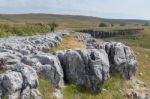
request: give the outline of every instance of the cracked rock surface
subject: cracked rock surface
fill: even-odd
[[[136,71],[137,65],[137,61],[133,52],[131,48],[127,46],[122,43],[118,42],[106,42],[101,45],[101,46],[107,53],[109,57],[109,61],[111,65],[111,71],[112,73],[116,71],[120,73],[121,74],[123,78],[128,79],[132,79],[134,76]]]
[[[0,97],[7,97],[10,99],[30,99],[31,97],[35,99],[40,99],[41,97],[40,93],[37,88],[39,84],[37,73],[39,73],[43,75],[49,80],[57,87],[60,87],[64,85],[63,76],[63,71],[60,64],[59,60],[56,56],[49,54],[49,49],[58,45],[59,45],[62,40],[61,36],[64,35],[69,35],[69,31],[62,31],[60,32],[51,33],[44,35],[39,35],[22,37],[14,36],[6,38],[0,38],[0,68],[1,70],[5,70],[7,71],[0,75]]]
[[[20,64],[13,66],[11,70],[5,71],[7,72],[0,75],[0,96],[1,98],[5,97],[9,97],[9,99],[30,99],[32,97],[35,99],[41,99],[41,97],[40,93],[37,88],[38,84],[39,86],[38,77],[36,72],[32,67],[28,66],[24,66],[23,64]],[[32,94],[33,93],[35,94]]]
[[[104,50],[90,49],[74,49],[76,50],[71,50],[61,51],[57,52],[57,56],[58,56],[61,62],[64,72],[65,80],[69,82],[70,83],[74,83],[78,85],[80,85],[92,90],[92,91],[96,91],[100,90],[103,83],[103,82],[109,78],[109,64],[108,57]]]

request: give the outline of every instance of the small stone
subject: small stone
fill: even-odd
[[[143,76],[143,73],[141,72],[138,74],[141,76]]]
[[[63,99],[63,96],[60,90],[59,89],[55,89],[55,92],[53,93],[56,99]]]
[[[41,96],[40,92],[38,91],[40,90],[35,89],[31,89],[31,96],[35,99],[42,99]]]

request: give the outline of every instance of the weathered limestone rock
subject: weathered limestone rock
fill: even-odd
[[[0,41],[0,52],[9,50],[9,51],[21,53],[19,54],[23,55],[29,55],[35,53],[36,53],[36,51],[48,52],[51,47],[55,47],[60,44],[61,40],[62,40],[60,36],[62,34],[58,32],[59,33],[51,33],[44,35],[40,35],[32,36],[22,37],[14,36],[7,38],[1,38]],[[68,32],[67,30],[66,32]]]
[[[31,96],[35,99],[41,99],[41,95],[38,89],[31,89]]]
[[[31,90],[29,86],[27,86],[26,89],[23,90],[21,94],[21,99],[30,99],[31,95],[29,94],[31,94]]]
[[[101,50],[99,51],[95,49],[88,50],[86,49],[75,49],[77,50],[73,50],[61,51],[57,52],[57,55],[59,58],[63,67],[65,78],[65,80],[71,83],[74,83],[78,85],[81,85],[94,91],[95,91],[99,90],[104,81],[108,79],[109,77],[109,64],[108,57],[104,50]]]
[[[6,72],[7,73],[1,75],[0,78],[0,83],[1,89],[0,89],[2,93],[0,94],[3,95],[10,95],[16,93],[17,90],[22,88],[23,81],[23,77],[22,77],[21,73],[13,71],[10,71]]]
[[[0,69],[5,69],[10,70],[0,76],[0,98],[3,97],[7,97],[10,99],[17,99],[15,98],[22,99],[29,99],[32,97],[36,99],[40,99],[42,97],[37,89],[38,84],[39,86],[38,77],[36,73],[36,72],[41,73],[41,74],[46,76],[55,86],[59,88],[63,86],[64,84],[63,76],[63,71],[58,58],[56,56],[46,53],[49,53],[49,49],[52,47],[57,47],[55,46],[59,45],[62,40],[61,35],[68,35],[70,31],[58,31],[60,32],[51,33],[44,35],[39,35],[22,37],[14,36],[6,38],[0,38]]]
[[[118,72],[126,79],[131,79],[133,78],[136,71],[137,66],[137,62],[134,54],[133,53],[133,52],[130,47],[127,46],[122,43],[118,42],[105,42],[101,44],[97,44],[96,42],[88,42],[89,41],[91,41],[89,40],[94,38],[89,35],[91,34],[82,34],[80,37],[80,35],[76,37],[79,41],[85,42],[85,45],[87,41],[88,43],[87,42],[87,47],[88,49],[92,49],[95,48],[99,50],[100,49],[104,49],[107,53],[109,57],[109,61],[111,66],[110,71],[113,73],[117,71]]]
[[[29,57],[25,57],[22,61],[23,63],[28,65],[33,66],[38,73],[40,73],[50,80],[56,87],[60,87],[64,86],[64,82],[63,78],[64,76],[62,68],[59,60],[56,56],[49,54],[41,54],[39,55],[34,55]]]
[[[23,86],[24,87],[30,86],[28,87],[32,88],[36,88],[39,84],[38,77],[36,72],[33,68],[29,66],[25,66],[21,64],[17,64],[17,65],[12,67],[12,70],[18,72],[20,72],[22,75],[24,81]]]
[[[33,99],[41,99],[41,96],[38,90],[37,90],[38,82],[38,78],[35,70],[31,67],[22,65],[21,63],[20,65],[12,66],[12,70],[7,71],[7,72],[0,75],[0,97],[8,97],[8,99],[31,99],[29,98],[33,97]],[[36,91],[34,91],[35,89]],[[35,94],[32,94],[33,93]]]
[[[137,62],[134,53],[133,55],[133,51],[130,49],[131,48],[127,46],[122,43],[112,42],[107,42],[102,45],[100,46],[104,49],[105,49],[109,57],[109,59],[111,66],[111,70],[113,73],[115,69],[117,71],[126,79],[132,79],[134,77],[136,70],[137,66]]]

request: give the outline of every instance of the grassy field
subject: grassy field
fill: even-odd
[[[60,26],[56,28],[57,30],[60,29],[72,29],[76,30],[81,29],[95,29],[102,30],[106,31],[114,29],[125,29],[139,27],[139,28],[145,23],[150,21],[140,20],[130,20],[112,19],[108,19],[93,17],[89,16],[67,15],[63,15],[45,14],[0,14],[0,37],[6,37],[12,35],[26,36],[27,35],[34,35],[38,33],[45,33],[50,32],[50,28],[51,28],[49,24],[53,22],[54,22]],[[100,22],[101,23],[104,23],[108,26],[106,27],[99,27]],[[125,26],[120,26],[120,24],[125,24]],[[113,23],[113,27],[112,25]]]
[[[13,35],[24,36],[28,36],[37,34],[41,33],[42,34],[50,32],[51,26],[50,28],[49,24],[44,24],[38,23],[36,24],[0,24],[0,37],[7,37]]]
[[[71,29],[88,28],[99,28],[98,25],[103,22],[107,24],[108,28],[100,28],[102,29],[106,29],[106,30],[110,28],[113,23],[114,27],[120,27],[120,24],[124,24],[126,25],[121,28],[126,27],[135,27],[142,25],[147,22],[150,23],[150,21],[144,20],[130,20],[114,19],[107,19],[95,17],[87,16],[71,15],[63,15],[47,14],[15,14],[0,14],[0,23],[3,24],[10,24],[15,25],[17,24],[22,25],[31,24],[38,24],[36,23],[47,24],[53,22],[55,22],[59,24],[59,29],[67,29],[65,28]]]
[[[120,41],[128,42],[126,43],[130,46],[138,47],[147,48],[149,49],[150,47],[150,27],[145,27],[145,30],[141,33],[133,35],[127,35],[112,37],[104,39],[105,40]]]

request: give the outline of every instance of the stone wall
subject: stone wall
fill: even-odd
[[[145,29],[143,28],[139,28],[141,29],[125,29],[121,30],[109,31],[103,31],[89,30],[84,29],[86,30],[79,30],[79,32],[81,32],[91,34],[91,36],[95,37],[96,38],[103,38],[115,36],[120,35],[130,35],[140,33]]]

